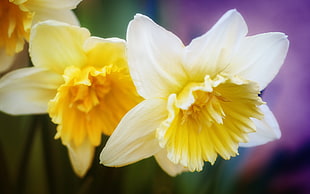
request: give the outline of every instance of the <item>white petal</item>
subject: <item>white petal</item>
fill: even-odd
[[[270,110],[267,105],[261,105],[260,107],[261,111],[264,115],[264,119],[263,120],[253,119],[257,131],[249,134],[249,142],[247,143],[241,143],[240,146],[243,147],[249,147],[261,145],[280,138],[281,136],[281,132],[277,121],[273,114]]]
[[[0,110],[10,114],[27,114],[46,113],[48,101],[56,95],[57,89],[63,80],[61,76],[52,72],[45,70],[47,69],[36,68],[25,68],[16,70],[9,73],[4,76],[0,79]]]
[[[158,152],[161,148],[159,146],[156,136],[155,132],[158,127],[163,120],[167,118],[166,106],[166,102],[160,99],[150,99],[142,102],[135,107],[126,114],[121,121],[107,142],[106,145],[102,151],[100,157],[101,163],[107,166],[122,166],[127,165],[151,156]]]
[[[289,42],[286,35],[282,33],[274,32],[269,33],[259,34],[258,35],[246,37],[242,42],[238,51],[236,55],[232,60],[230,66],[230,71],[240,75],[247,79],[257,82],[260,86],[262,90],[268,85],[278,72],[283,63],[286,56],[288,50]]]
[[[0,68],[0,73],[5,71],[9,69],[9,66],[10,68],[15,58],[15,55],[11,56],[7,55],[5,49],[1,48],[0,51],[0,59],[1,63]]]
[[[68,151],[71,163],[75,172],[79,177],[83,177],[88,170],[91,166],[93,160],[95,149],[95,147],[87,140],[85,140],[81,145],[77,146],[76,146],[73,144],[71,144],[67,145],[68,149]]]
[[[127,32],[128,52],[129,67],[135,84],[140,95],[145,98],[158,97],[167,97],[168,94],[177,92],[185,81],[187,81],[186,76],[182,68],[181,60],[182,56],[183,48],[184,47],[181,41],[175,35],[156,24],[152,20],[145,16],[138,14],[129,24]]]
[[[168,158],[167,155],[167,151],[164,149],[163,149],[154,155],[156,160],[160,166],[165,172],[171,176],[175,176],[183,172],[188,171],[188,169],[181,165],[172,163]]]
[[[83,49],[83,45],[86,40],[90,35],[89,31],[86,29],[60,22],[52,21],[46,21],[38,24],[33,27],[32,32],[30,36],[30,55],[34,66],[39,67],[44,67],[52,70],[61,74],[62,74],[64,69],[69,66],[75,66],[80,67],[86,64],[86,56]]]
[[[243,39],[247,33],[247,26],[244,20],[240,14],[235,10],[230,10],[224,14],[216,24],[205,34],[193,40],[186,48],[186,55],[184,63],[185,68],[190,75],[191,79],[202,82],[206,74],[210,75],[211,77],[219,72],[224,70],[229,63],[236,50],[241,39]]]

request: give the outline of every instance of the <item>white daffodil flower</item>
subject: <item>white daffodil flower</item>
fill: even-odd
[[[265,33],[252,36],[246,36],[248,31],[246,23],[240,14],[235,10],[230,10],[205,34],[193,40],[188,46],[184,46],[178,37],[156,24],[148,17],[138,14],[129,24],[127,33],[128,57],[130,72],[138,92],[145,100],[139,104],[127,113],[109,139],[100,156],[102,165],[118,167],[129,164],[154,155],[159,164],[169,175],[173,176],[183,171],[201,171],[205,161],[214,163],[218,155],[227,160],[237,155],[239,146],[257,146],[279,138],[281,134],[275,117],[259,96],[260,92],[268,85],[278,72],[283,63],[287,53],[289,43],[286,35],[278,32]]]

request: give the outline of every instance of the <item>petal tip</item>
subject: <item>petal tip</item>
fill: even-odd
[[[136,15],[135,13],[134,19],[129,23],[136,22],[147,22],[148,21],[154,23],[154,21],[149,17],[145,15],[138,13]]]
[[[238,12],[236,8],[232,9],[231,9],[225,12],[226,13],[222,16],[224,17],[225,15],[225,17],[240,16],[242,17],[240,13]]]
[[[86,173],[87,173],[91,166],[91,164],[93,160],[95,149],[95,148],[90,142],[86,141],[84,141],[81,145],[77,146],[72,143],[70,143],[67,145],[66,145],[68,149],[68,152],[71,164],[76,175],[80,177],[80,178],[84,177]]]
[[[136,13],[134,17],[134,19],[144,18],[148,18],[148,17],[140,13]]]

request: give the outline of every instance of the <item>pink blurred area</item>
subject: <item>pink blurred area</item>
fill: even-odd
[[[200,0],[174,0],[164,4],[162,16],[168,29],[178,35],[183,40],[184,44],[188,44],[192,38],[196,37],[206,32],[227,10],[236,9],[241,13],[248,25],[250,35],[267,32],[283,32],[288,35],[290,42],[289,52],[282,68],[277,76],[264,92],[263,97],[273,111],[280,124],[282,135],[281,139],[265,145],[254,148],[250,148],[250,152],[246,159],[246,164],[243,169],[243,176],[251,176],[267,166],[273,161],[279,152],[284,153],[283,157],[285,161],[287,158],[296,156],[296,153],[310,153],[309,147],[310,135],[310,121],[309,117],[310,113],[310,37],[310,1],[306,0],[230,0],[220,0],[216,1]],[[272,180],[276,185],[280,183],[295,184],[304,184],[298,179],[307,180],[302,177],[309,174],[309,164],[301,177],[298,171],[291,174],[284,174]],[[287,166],[294,165],[288,162]],[[300,160],[306,160],[302,156]],[[305,151],[300,152],[301,148]],[[299,161],[295,161],[297,165]]]

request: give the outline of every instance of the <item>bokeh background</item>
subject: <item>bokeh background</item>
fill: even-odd
[[[180,37],[186,45],[191,39],[204,33],[229,9],[237,9],[244,17],[249,27],[249,35],[266,32],[277,31],[286,33],[290,41],[290,47],[286,61],[276,78],[266,89],[263,94],[263,98],[270,106],[279,122],[282,132],[282,139],[254,148],[241,148],[239,156],[227,161],[220,159],[212,166],[206,163],[204,170],[199,173],[184,173],[174,178],[168,176],[162,171],[153,158],[146,159],[135,164],[120,168],[109,168],[99,165],[99,154],[104,144],[98,147],[92,167],[84,178],[77,178],[70,165],[66,149],[59,140],[54,140],[55,128],[47,115],[38,115],[10,116],[0,112],[0,193],[45,193],[49,194],[126,193],[172,193],[189,194],[193,193],[238,194],[284,193],[291,194],[310,194],[310,134],[309,130],[310,98],[310,1],[306,0],[158,0],[84,0],[75,11],[83,27],[87,27],[91,31],[92,35],[106,38],[113,37],[125,38],[127,25],[136,13],[143,13]]]

